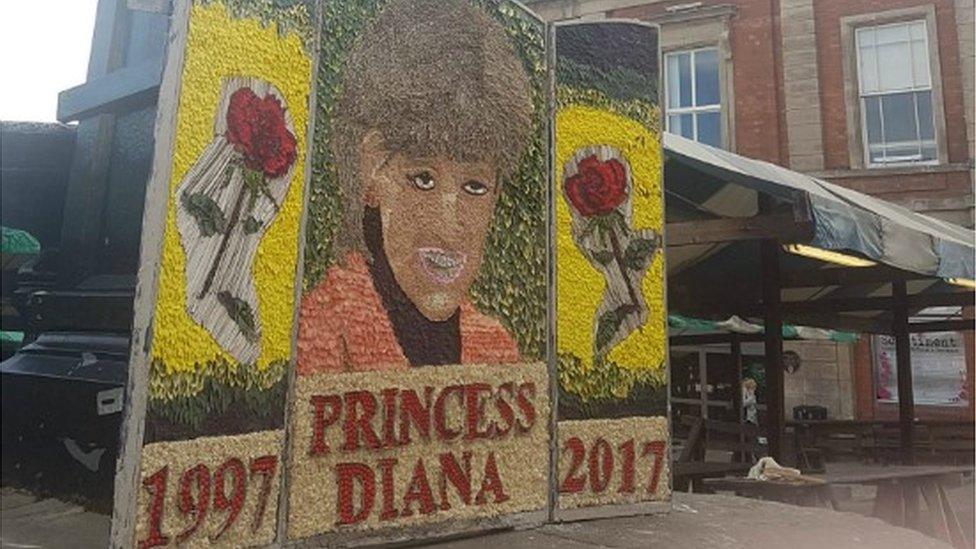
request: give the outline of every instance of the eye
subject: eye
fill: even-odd
[[[486,185],[476,180],[472,180],[465,183],[462,187],[463,190],[469,194],[477,196],[483,195],[487,193],[489,189]]]
[[[434,189],[435,183],[433,176],[427,171],[422,171],[408,176],[409,182],[417,188],[425,191]]]

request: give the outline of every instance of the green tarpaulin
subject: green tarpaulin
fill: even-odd
[[[725,321],[715,321],[695,318],[672,314],[668,316],[668,324],[673,329],[671,335],[682,335],[700,333],[709,333],[724,332],[746,334],[764,333],[764,327],[744,320],[734,315]],[[858,336],[854,333],[784,324],[782,330],[783,339],[790,339],[829,340],[840,343],[850,343],[858,340]]]
[[[5,255],[9,254],[14,255],[34,255],[40,252],[40,243],[29,233],[25,231],[6,227],[0,227],[2,230],[2,246],[0,250]]]

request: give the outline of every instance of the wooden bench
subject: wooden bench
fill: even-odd
[[[760,434],[759,428],[755,425],[724,422],[692,416],[684,416],[680,419],[682,424],[690,427],[688,439],[674,465],[674,490],[685,490],[699,492],[707,490],[703,479],[710,478],[719,478],[732,474],[740,475],[748,472],[757,456],[761,454],[762,448],[758,441]],[[730,457],[728,461],[707,460],[709,450],[730,452]]]
[[[797,463],[803,464],[801,457],[802,449],[818,449],[826,460],[835,461],[845,458],[855,458],[866,462],[885,463],[899,462],[901,455],[901,436],[899,423],[895,421],[813,420],[799,420],[786,423],[794,432],[794,444],[798,454]],[[916,459],[929,463],[966,464],[973,462],[974,444],[974,429],[972,423],[951,421],[921,421],[914,424],[914,444]]]

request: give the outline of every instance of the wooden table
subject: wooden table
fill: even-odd
[[[751,464],[739,463],[715,462],[687,462],[675,461],[672,465],[675,489],[684,490],[690,487],[699,493],[703,488],[707,488],[707,484],[703,484],[703,480],[724,477],[731,474],[745,474],[751,468]]]
[[[757,499],[775,501],[809,507],[826,507],[838,510],[838,504],[829,484],[824,481],[803,483],[789,482],[774,480],[763,481],[746,478],[719,478],[704,480],[706,487],[712,490],[733,492],[737,495]]]
[[[739,478],[705,479],[705,486],[710,489],[734,492],[738,495],[805,506],[838,508],[837,496],[832,487],[855,484],[876,486],[877,492],[874,503],[873,515],[891,524],[917,530],[947,542],[961,549],[973,547],[972,541],[965,538],[957,516],[946,495],[945,488],[960,485],[963,474],[973,474],[973,466],[889,466],[839,474],[807,475],[822,481],[817,484],[800,484]],[[927,518],[921,508],[922,500],[927,510]]]
[[[829,485],[856,484],[877,486],[873,515],[894,525],[907,527],[927,533],[960,548],[972,548],[972,541],[966,540],[957,517],[945,493],[945,488],[960,485],[963,474],[973,474],[973,466],[892,466],[873,471],[820,476]],[[923,519],[919,504],[924,499],[928,512],[928,525]]]

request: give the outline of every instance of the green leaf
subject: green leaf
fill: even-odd
[[[652,239],[638,238],[631,240],[624,253],[624,262],[629,269],[634,270],[640,270],[646,267],[655,252],[657,245],[656,241]]]
[[[252,216],[248,216],[244,222],[243,227],[245,234],[253,234],[259,231],[261,227],[261,223]]]
[[[613,259],[613,254],[609,251],[604,250],[600,251],[595,251],[591,252],[592,258],[600,264],[604,266],[608,265]]]
[[[625,315],[621,313],[620,308],[603,313],[599,318],[597,324],[597,330],[595,336],[595,346],[598,354],[602,354],[605,348],[619,329]]]
[[[223,233],[226,227],[226,218],[219,205],[208,196],[202,192],[190,193],[185,192],[181,194],[180,200],[183,207],[195,220],[202,236],[207,237],[212,236],[219,233]]]
[[[250,305],[245,301],[232,295],[230,292],[225,290],[218,293],[218,300],[223,307],[245,337],[250,341],[256,341],[257,337],[256,325],[253,311]]]

